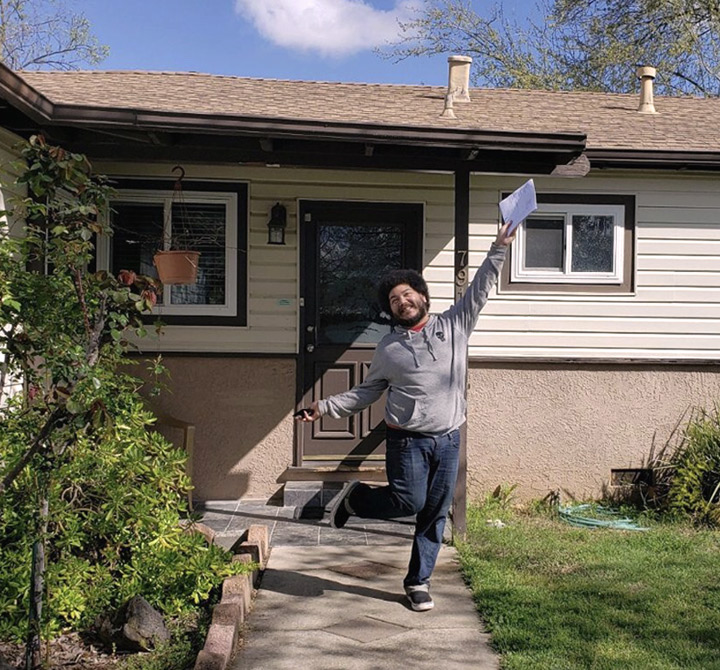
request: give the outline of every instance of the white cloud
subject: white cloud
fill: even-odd
[[[343,56],[380,46],[398,37],[399,32],[398,20],[407,20],[411,15],[412,8],[418,6],[420,0],[396,0],[393,8],[389,10],[377,9],[364,0],[236,0],[236,11],[253,23],[260,34],[277,45],[295,50],[314,51],[323,55]]]

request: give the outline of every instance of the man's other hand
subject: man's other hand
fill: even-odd
[[[510,234],[509,231],[513,224],[512,220],[503,224],[499,231],[495,241],[496,245],[506,246],[510,245],[515,238],[517,231],[517,226]]]
[[[303,422],[313,422],[319,419],[321,415],[319,409],[318,405],[319,405],[318,401],[312,402],[309,408],[304,408],[295,414],[295,420]]]

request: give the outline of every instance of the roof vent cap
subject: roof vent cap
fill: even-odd
[[[470,70],[472,61],[472,57],[458,55],[448,56],[449,72],[448,88],[447,94],[452,96],[453,102],[470,102],[470,97],[469,92]]]
[[[656,76],[656,70],[654,67],[644,66],[637,69],[636,74],[641,82],[640,99],[640,103],[637,111],[640,113],[651,114],[657,113],[654,106],[653,93],[653,83]]]
[[[456,117],[453,107],[453,95],[449,93],[445,95],[445,105],[443,111],[439,117],[444,118],[455,119]]]

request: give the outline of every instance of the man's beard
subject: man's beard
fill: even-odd
[[[428,313],[427,307],[424,303],[416,306],[417,311],[414,317],[408,318],[404,318],[394,315],[395,322],[401,326],[407,328],[412,328],[422,321]]]

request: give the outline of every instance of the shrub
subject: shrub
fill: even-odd
[[[680,441],[669,460],[667,478],[669,482],[668,489],[667,503],[670,510],[690,517],[695,523],[713,526],[720,526],[720,414],[717,406],[713,411],[699,409],[694,412],[687,424]]]
[[[184,469],[186,455],[151,429],[154,419],[139,394],[139,381],[130,376],[121,374],[103,384],[106,421],[94,434],[81,434],[57,464],[49,491],[47,575],[48,597],[43,610],[47,635],[69,628],[81,630],[91,625],[98,614],[117,606],[134,594],[142,594],[151,604],[170,616],[188,612],[208,598],[225,576],[241,570],[240,564],[231,564],[226,550],[208,545],[201,535],[182,530],[179,519],[186,514],[188,482]],[[32,547],[27,531],[36,509],[35,472],[28,469],[0,499],[0,612],[0,638],[19,638],[25,633]],[[34,428],[33,414],[6,417],[0,426],[0,458],[20,451]]]
[[[0,219],[0,487],[0,638],[27,639],[26,666],[39,668],[41,627],[47,636],[64,629],[80,630],[90,625],[97,614],[139,594],[167,614],[178,614],[207,599],[224,576],[247,569],[231,562],[228,553],[178,526],[185,512],[188,481],[184,473],[185,455],[150,428],[155,420],[141,399],[141,381],[123,372],[128,347],[127,330],[144,335],[142,316],[154,303],[159,282],[126,269],[115,278],[106,272],[91,272],[95,236],[112,233],[106,222],[112,190],[104,178],[94,175],[87,158],[47,144],[42,137],[33,137],[20,151],[26,168],[17,181],[28,189],[8,220],[25,223],[22,235],[12,237]],[[3,398],[5,379],[22,379],[26,393]]]

